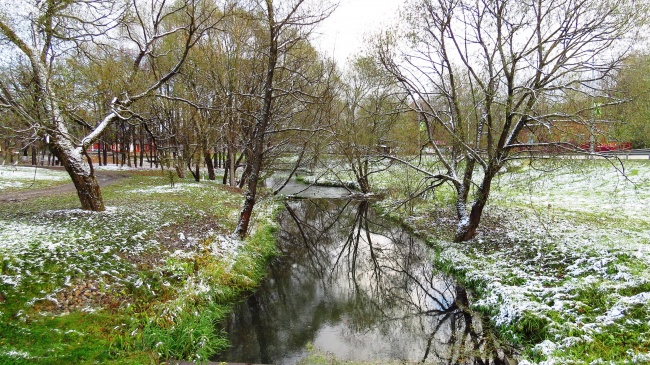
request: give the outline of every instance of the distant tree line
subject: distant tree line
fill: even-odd
[[[48,0],[7,0],[0,8],[0,146],[7,162],[21,158],[35,165],[62,164],[76,186],[82,208],[101,211],[104,205],[93,167],[108,164],[169,169],[182,177],[217,179],[217,168],[224,184],[244,189],[245,198],[236,235],[246,236],[260,181],[277,169],[289,171],[289,178],[299,169],[345,169],[355,178],[357,187],[364,193],[372,191],[369,177],[395,163],[405,164],[427,176],[427,191],[449,183],[457,192],[458,241],[473,238],[489,195],[492,179],[510,160],[554,148],[593,154],[597,136],[631,142],[634,147],[650,147],[648,131],[648,55],[629,55],[630,43],[646,23],[647,4],[631,1],[619,2],[546,0],[528,3],[511,0],[412,0],[405,3],[401,26],[378,34],[366,50],[344,67],[318,53],[312,44],[314,28],[336,8],[331,4],[313,0]],[[420,165],[411,158],[426,153],[438,163],[434,169]],[[577,139],[576,124],[585,136]]]

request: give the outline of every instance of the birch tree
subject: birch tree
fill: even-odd
[[[433,149],[438,168],[433,170],[412,165],[428,177],[431,188],[451,183],[457,195],[456,211],[458,222],[455,241],[464,241],[474,237],[489,196],[493,179],[506,163],[523,150],[539,148],[548,142],[524,139],[524,131],[536,128],[554,128],[572,121],[580,122],[581,113],[568,113],[560,108],[568,93],[580,93],[602,100],[604,104],[617,102],[597,89],[598,80],[606,78],[617,68],[630,46],[634,32],[645,22],[647,3],[630,0],[414,0],[409,3],[404,21],[410,26],[399,39],[388,33],[379,44],[379,59],[409,96],[411,106],[426,127],[429,145]]]
[[[86,150],[112,122],[129,118],[131,105],[148,97],[178,73],[192,48],[214,21],[214,4],[200,0],[181,0],[173,2],[154,0],[150,2],[109,0],[31,0],[27,1],[9,0],[0,6],[0,51],[9,57],[3,57],[2,67],[10,69],[25,65],[34,81],[32,91],[39,102],[35,111],[27,108],[18,97],[15,85],[3,79],[0,84],[0,107],[8,109],[22,120],[24,131],[48,140],[50,150],[61,162],[73,181],[83,210],[104,211],[104,204],[99,186]],[[121,80],[121,92],[107,100],[106,112],[92,120],[79,120],[70,114],[84,103],[78,100],[69,102],[59,94],[61,82],[69,81],[62,65],[67,59],[74,58],[90,64],[102,64],[103,58],[117,53],[127,55],[130,67],[120,70],[114,77]],[[176,41],[171,49],[165,42],[170,37]],[[158,63],[163,57],[167,62]]]

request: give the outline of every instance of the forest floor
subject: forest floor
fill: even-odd
[[[275,253],[273,215],[275,204],[262,202],[256,210],[252,232],[249,239],[241,241],[231,238],[243,197],[240,192],[209,181],[199,183],[179,181],[172,187],[159,171],[98,171],[107,208],[105,212],[82,211],[75,193],[65,183],[70,180],[64,170],[3,166],[0,170],[0,191],[5,199],[0,206],[0,364],[156,364],[171,358],[197,361],[204,360],[227,345],[224,334],[214,325],[228,315],[230,306],[246,291],[256,286],[264,275],[268,259]]]

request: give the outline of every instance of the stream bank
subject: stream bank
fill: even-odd
[[[211,360],[276,364],[299,364],[313,352],[329,354],[338,360],[372,362],[483,364],[509,364],[513,362],[484,324],[481,316],[472,314],[465,289],[431,265],[433,254],[422,241],[412,236],[398,225],[375,214],[368,201],[340,199],[313,199],[318,195],[311,191],[308,199],[286,200],[284,212],[279,215],[278,249],[280,254],[270,265],[268,276],[254,294],[238,305],[225,325],[232,347]]]

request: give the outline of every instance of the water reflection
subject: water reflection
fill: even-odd
[[[282,258],[271,265],[270,274],[257,293],[239,306],[227,327],[233,346],[229,353],[218,356],[218,360],[275,364],[293,364],[305,356],[307,342],[320,350],[333,353],[340,359],[359,360],[397,360],[441,364],[503,364],[503,353],[493,349],[493,341],[488,334],[483,334],[481,321],[463,309],[468,307],[466,291],[438,273],[431,267],[427,248],[400,228],[375,216],[366,201],[301,200],[288,202],[281,218],[280,247]]]
[[[350,191],[344,188],[338,187],[326,187],[314,185],[308,185],[296,182],[295,180],[286,181],[286,177],[273,175],[265,179],[264,186],[273,190],[279,190],[278,193],[285,196],[299,198],[322,199],[336,199],[345,197],[350,195]]]

